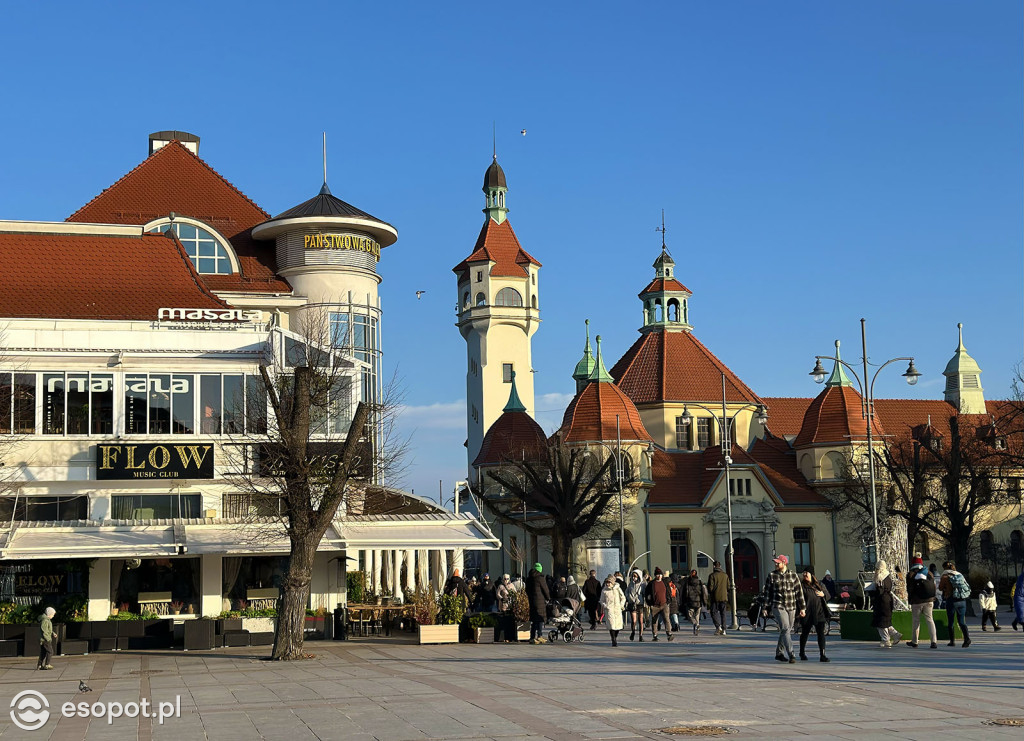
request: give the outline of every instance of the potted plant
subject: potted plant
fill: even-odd
[[[413,618],[417,625],[418,640],[419,644],[458,643],[458,624],[441,623],[440,606],[436,594],[428,588],[417,593],[412,609]],[[444,618],[449,619],[451,614],[447,614]]]
[[[180,601],[175,600],[170,603],[170,608],[171,614],[175,615],[179,615],[184,607],[184,603]]]
[[[516,622],[516,633],[518,641],[528,641],[530,638],[530,612],[529,599],[524,590],[520,590],[514,593],[513,612]]]
[[[483,637],[486,630],[490,633],[490,642],[494,642],[494,630],[498,624],[496,616],[490,613],[479,613],[468,617],[468,624],[473,634],[473,643],[484,643]]]

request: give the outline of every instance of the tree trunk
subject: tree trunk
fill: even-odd
[[[569,561],[571,544],[571,540],[557,526],[551,529],[551,545],[553,564],[552,573],[556,579],[560,577],[569,575]]]
[[[312,569],[316,548],[310,533],[304,537],[293,534],[292,547],[287,570],[282,586],[282,592],[277,613],[277,624],[272,659],[277,660],[293,660],[307,658],[303,648],[306,609],[309,602]]]

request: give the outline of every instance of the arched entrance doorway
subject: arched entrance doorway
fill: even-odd
[[[759,590],[759,576],[760,572],[758,548],[751,540],[744,538],[734,539],[734,573],[736,577],[736,588],[739,593],[754,594]]]

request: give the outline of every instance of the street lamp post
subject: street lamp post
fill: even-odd
[[[908,367],[903,376],[909,385],[915,385],[920,375],[915,366],[913,357],[901,357],[893,358],[880,365],[868,382],[869,366],[866,344],[866,320],[861,317],[862,355],[862,370],[863,376],[859,376],[852,366],[840,358],[838,353],[839,341],[836,341],[837,352],[834,357],[824,356],[815,356],[816,362],[814,369],[810,373],[816,383],[823,383],[827,375],[820,360],[832,360],[845,366],[853,375],[861,392],[862,402],[862,416],[866,422],[866,431],[869,465],[870,497],[871,502],[873,557],[876,563],[878,558],[878,525],[875,470],[873,444],[874,400],[873,390],[875,381],[883,368],[895,362],[908,361]]]
[[[624,494],[623,463],[623,453],[621,443],[620,415],[616,415],[616,442],[614,450],[607,444],[601,441],[593,441],[593,443],[605,449],[610,455],[614,453],[616,468],[616,484],[618,499],[620,533],[619,550],[619,562],[621,573],[626,574],[624,522],[624,507],[623,498]],[[653,443],[649,443],[646,453],[653,459],[654,449]],[[591,443],[587,443],[588,448]]]
[[[714,411],[700,404],[694,403],[694,405],[710,413],[717,423],[720,431],[721,447],[723,455],[728,527],[728,542],[726,550],[726,560],[730,582],[730,597],[732,616],[731,630],[739,630],[735,566],[733,554],[734,548],[733,523],[731,503],[732,495],[730,488],[730,474],[732,442],[727,410],[725,373],[722,373],[722,408],[721,417],[717,416]],[[767,420],[767,413],[763,405],[747,405],[735,411],[742,411],[749,408],[757,409],[759,423],[763,425]],[[680,421],[684,428],[688,428],[693,416],[688,409],[688,405],[684,405],[684,410]]]

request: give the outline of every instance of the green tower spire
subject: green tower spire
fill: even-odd
[[[516,373],[513,369],[511,376],[511,387],[509,399],[502,412],[526,412],[526,408],[520,399],[516,388],[515,379]]]
[[[836,361],[832,372],[825,385],[828,387],[841,386],[852,386],[852,383],[846,374],[843,364],[839,362],[840,354],[840,340],[835,340],[835,353]]]
[[[597,347],[596,362],[588,380],[602,382],[614,382],[614,380],[610,375],[606,369],[603,362],[601,348],[601,344],[602,340],[600,335],[596,336]]]
[[[595,366],[595,362],[592,354],[589,333],[589,319],[585,320],[586,330],[586,339],[584,352],[582,358],[575,367],[572,377],[577,382],[577,392],[587,383]]]

